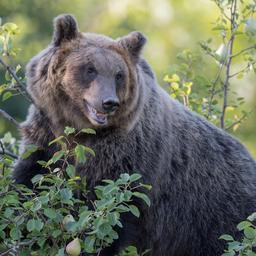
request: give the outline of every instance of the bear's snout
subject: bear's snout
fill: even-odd
[[[105,111],[109,113],[109,112],[113,112],[117,110],[119,108],[120,104],[120,103],[117,97],[113,98],[115,97],[110,97],[112,98],[108,98],[102,101],[102,107],[104,110]]]

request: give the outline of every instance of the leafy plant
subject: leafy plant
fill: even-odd
[[[222,42],[217,49],[213,46],[214,40],[211,38],[199,43],[202,54],[192,52],[188,49],[177,55],[178,63],[180,64],[172,66],[172,74],[165,76],[164,80],[168,85],[168,89],[172,97],[177,98],[186,106],[206,117],[207,119],[223,129],[236,131],[244,120],[246,120],[253,110],[247,111],[244,106],[245,100],[243,97],[237,96],[235,91],[231,88],[233,79],[237,79],[241,80],[246,74],[252,71],[256,74],[256,46],[255,42],[256,34],[256,20],[254,17],[256,5],[255,1],[223,0],[213,0],[218,7],[220,12],[219,16],[213,24],[213,30],[221,40]],[[211,78],[202,72],[202,68],[205,63],[204,59],[215,62],[216,66],[216,72],[215,77]],[[239,69],[233,67],[237,60],[242,61],[244,66]],[[239,44],[241,40],[246,41],[248,46],[239,50]],[[202,95],[198,94],[199,91],[203,91]],[[204,88],[203,90],[198,90],[198,88]]]
[[[228,247],[224,254],[221,255],[224,256],[256,256],[256,249],[255,251],[256,243],[256,227],[254,223],[256,219],[256,213],[252,213],[247,219],[247,220],[241,222],[237,225],[237,229],[243,234],[241,234],[242,238],[241,241],[237,241],[230,235],[226,235],[226,234],[221,236],[220,239],[225,240],[227,243]]]
[[[54,140],[49,144],[57,143],[61,145],[62,149],[56,152],[48,162],[39,161],[40,164],[49,169],[49,174],[43,175],[37,175],[32,179],[33,190],[21,185],[14,184],[11,178],[11,168],[6,168],[0,179],[0,193],[1,197],[0,208],[0,251],[14,255],[19,251],[20,255],[65,255],[65,251],[70,255],[78,255],[82,252],[93,253],[98,253],[104,248],[112,244],[114,240],[118,239],[118,234],[116,228],[122,228],[121,217],[122,213],[129,212],[139,218],[140,212],[136,205],[133,204],[134,198],[144,201],[146,205],[150,206],[150,201],[146,194],[137,191],[142,188],[150,189],[152,187],[137,182],[141,178],[141,174],[134,174],[130,175],[126,173],[120,175],[120,178],[115,181],[111,180],[103,180],[101,185],[95,187],[94,193],[90,192],[86,189],[86,179],[76,175],[74,166],[68,163],[67,159],[72,156],[79,162],[84,162],[87,153],[94,154],[92,150],[82,145],[77,144],[75,149],[71,150],[67,147],[71,145],[68,139],[68,135],[75,135],[75,129],[66,126],[64,135]],[[62,168],[55,168],[51,166],[59,161],[63,163]],[[94,133],[92,129],[86,129],[79,132]],[[35,151],[27,150],[26,158]],[[75,195],[80,192],[79,198]],[[6,160],[11,160],[6,155]]]

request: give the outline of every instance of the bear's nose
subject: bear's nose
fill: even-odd
[[[108,112],[111,112],[117,109],[120,105],[118,99],[114,98],[108,98],[104,100],[103,99],[102,105],[103,109]]]

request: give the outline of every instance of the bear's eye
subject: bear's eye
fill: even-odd
[[[97,71],[96,71],[95,67],[91,66],[90,65],[87,69],[87,74],[92,75],[92,74],[96,74]]]
[[[124,76],[123,72],[118,72],[115,77],[116,81],[119,82],[123,80],[124,78]]]

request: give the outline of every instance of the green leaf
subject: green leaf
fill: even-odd
[[[14,240],[19,240],[21,236],[21,231],[16,227],[15,227],[11,229],[10,232],[10,237]]]
[[[55,163],[58,161],[64,156],[65,152],[66,151],[61,150],[56,152],[55,152],[52,158],[52,162]]]
[[[57,256],[65,256],[65,250],[66,249],[62,248],[58,250]]]
[[[256,212],[255,212],[251,214],[247,219],[250,221],[252,221],[256,220]]]
[[[96,132],[96,131],[90,128],[85,128],[81,130],[81,132],[89,134],[94,134],[95,136]]]
[[[62,231],[60,230],[55,230],[52,232],[52,236],[55,238],[56,238],[62,234]]]
[[[129,181],[130,177],[131,176],[127,173],[123,173],[125,174],[121,174],[120,177],[122,181],[126,183],[127,182]]]
[[[8,91],[6,92],[4,92],[2,97],[2,101],[6,101],[8,99],[13,96],[12,92]]]
[[[38,199],[41,203],[43,205],[48,204],[48,203],[50,199],[49,198],[49,194],[45,194],[47,195],[39,196]]]
[[[63,141],[61,140],[65,137],[63,136],[64,135],[60,136],[53,140],[48,144],[49,146],[55,143],[59,143],[61,141]]]
[[[39,174],[37,175],[35,175],[31,180],[32,183],[34,184],[39,182],[45,177],[43,175]]]
[[[253,239],[256,237],[256,230],[254,228],[250,227],[246,227],[244,230],[244,234],[246,237],[247,238],[252,240]]]
[[[42,229],[44,225],[42,221],[40,219],[36,219],[38,220],[35,220],[35,228],[37,231],[41,231],[41,229]]]
[[[20,216],[17,216],[14,220],[17,226],[19,226],[23,224],[25,220],[25,218]]]
[[[41,231],[41,230],[43,227],[44,226],[43,222],[39,219],[30,219],[27,223],[27,229],[29,232],[36,231]]]
[[[123,193],[123,197],[125,201],[129,201],[130,200],[132,196],[132,192],[129,190],[128,190]]]
[[[134,175],[133,173],[130,177],[130,182],[133,182],[138,180],[141,179],[142,176],[140,174],[136,173]]]
[[[234,241],[234,238],[230,235],[229,235],[226,234],[222,235],[218,238],[226,241]]]
[[[66,173],[68,174],[69,178],[72,178],[76,176],[76,171],[74,166],[69,164],[68,165],[66,169]]]
[[[44,210],[44,215],[51,219],[55,219],[57,217],[56,210],[55,209],[47,208],[45,209]]]
[[[18,30],[18,26],[16,24],[12,23],[6,23],[2,26],[3,28],[6,32],[13,32],[17,30]]]
[[[86,153],[89,153],[95,157],[95,152],[90,148],[85,146],[84,149]]]
[[[133,192],[133,196],[134,196],[141,199],[149,206],[150,206],[150,201],[149,197],[145,194],[138,192]]]
[[[117,191],[118,189],[118,187],[114,184],[110,184],[106,186],[103,190],[103,194],[105,195],[109,194],[114,191]]]
[[[108,223],[103,223],[103,224],[99,226],[99,231],[105,236],[109,234],[112,230],[112,228],[110,224]]]
[[[242,230],[243,230],[248,227],[252,226],[251,222],[247,221],[243,221],[241,222],[237,225],[237,229],[241,231]]]
[[[60,195],[62,200],[67,201],[71,199],[73,195],[72,196],[72,191],[70,189],[66,188],[60,190]]]
[[[101,181],[108,184],[114,184],[114,181],[113,180],[105,179]]]
[[[234,241],[228,243],[228,247],[229,251],[231,250],[240,251],[243,247],[240,242]]]
[[[30,144],[32,145],[27,145],[25,149],[25,151],[21,156],[22,159],[25,159],[29,157],[30,155],[38,150],[38,147],[35,145]]]
[[[65,127],[64,132],[66,135],[74,134],[76,130],[74,129],[76,128],[68,127],[69,126]]]
[[[7,70],[5,73],[5,80],[9,82],[10,80],[11,82],[12,77],[11,77],[9,72]]]
[[[44,238],[39,238],[37,241],[37,243],[40,247],[41,249],[43,247],[46,241],[46,239]]]
[[[118,220],[119,220],[119,216],[116,212],[113,212],[109,213],[107,217],[110,224],[110,225],[115,226]]]
[[[35,200],[34,202],[33,200],[33,206],[31,208],[32,211],[35,212],[41,209],[42,204],[41,203],[39,200]]]
[[[84,228],[88,225],[88,223],[91,218],[91,216],[92,212],[90,211],[84,211],[78,216],[80,217],[78,223],[79,227]]]
[[[0,95],[9,87],[5,84],[1,84],[3,85],[0,85]]]
[[[152,186],[148,184],[144,184],[140,183],[140,185],[148,190],[151,190],[152,188]]]
[[[92,253],[94,252],[95,236],[87,236],[85,240],[84,241],[84,248],[87,253]]]
[[[85,149],[83,148],[86,148],[82,145],[78,144],[75,148],[75,154],[77,159],[79,163],[84,163],[86,162]]]
[[[138,218],[139,218],[140,214],[140,212],[138,208],[134,205],[129,205],[129,208],[132,214]]]
[[[38,160],[37,163],[42,166],[44,167],[47,163],[47,162],[42,160]]]
[[[76,222],[74,220],[73,222],[69,222],[64,225],[66,230],[69,232],[73,232],[72,233],[76,232],[78,226]]]

